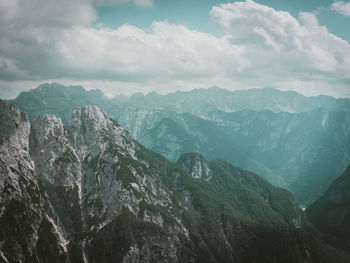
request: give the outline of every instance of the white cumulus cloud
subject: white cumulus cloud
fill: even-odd
[[[336,1],[332,4],[331,8],[340,14],[344,16],[350,16],[350,2],[339,1]]]
[[[62,56],[71,70],[78,69],[78,74],[94,76],[98,78],[113,79],[122,79],[126,81],[137,80],[141,81],[152,78],[163,79],[206,78],[213,76],[227,74],[235,74],[239,72],[243,60],[240,57],[244,49],[229,42],[225,37],[217,38],[211,35],[191,30],[184,26],[171,24],[167,22],[154,22],[151,28],[146,30],[130,25],[124,25],[115,30],[108,28],[97,29],[77,27],[63,35],[59,43],[59,49]]]
[[[222,27],[226,35],[231,39],[232,43],[245,46],[247,51],[246,54],[251,60],[255,59],[262,68],[266,68],[269,65],[277,65],[285,74],[296,73],[307,73],[311,76],[314,71],[321,73],[332,73],[341,72],[343,76],[349,76],[350,72],[349,68],[350,64],[350,47],[347,42],[329,33],[326,27],[320,26],[315,15],[311,13],[300,13],[298,20],[292,16],[287,12],[277,11],[272,8],[248,0],[245,2],[236,2],[232,4],[226,4],[215,7],[211,10],[211,15],[213,20]],[[251,66],[257,70],[257,64]]]

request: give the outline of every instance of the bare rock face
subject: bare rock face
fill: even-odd
[[[188,154],[186,155],[182,155],[178,161],[178,162],[183,164],[182,165],[183,169],[185,170],[194,178],[207,180],[207,181],[211,179],[211,172],[209,166],[207,162],[202,155],[194,154],[192,155]]]
[[[58,213],[59,220],[65,230],[63,234],[64,238],[70,239],[67,247],[72,260],[94,260],[96,252],[92,253],[91,248],[98,242],[87,236],[104,236],[105,227],[113,228],[116,219],[126,213],[150,223],[165,228],[174,235],[175,240],[186,234],[186,230],[178,217],[173,225],[164,225],[162,215],[143,208],[148,205],[152,206],[157,205],[170,209],[172,205],[170,195],[162,185],[157,174],[146,174],[146,170],[149,165],[147,161],[136,157],[136,151],[141,151],[139,147],[121,127],[116,122],[109,119],[105,113],[95,106],[87,106],[75,110],[64,126],[61,120],[52,115],[43,115],[35,117],[32,122],[31,135],[31,154],[35,164],[35,169],[49,197],[51,204]],[[125,259],[138,259],[141,253],[145,255],[150,254],[149,246],[146,241],[137,243],[130,243],[130,247],[125,248]],[[172,241],[164,242],[162,235],[154,238],[154,247],[169,257],[176,257],[176,249]],[[82,236],[81,233],[90,233]]]
[[[29,146],[30,126],[25,113],[21,112],[13,106],[7,107],[3,101],[0,101],[1,136],[0,151],[0,191],[1,195],[0,204],[0,257],[3,262],[41,262],[45,261],[56,262],[65,262],[66,256],[65,244],[61,238],[61,234],[59,229],[52,218],[53,211],[44,207],[48,205],[42,194],[37,178],[34,165],[29,153]],[[6,130],[2,128],[7,126]]]
[[[34,117],[30,125],[25,114],[14,107],[9,107],[0,101],[0,248],[0,262],[255,262],[342,262],[342,256],[312,235],[314,231],[296,204],[291,194],[284,190],[274,187],[258,176],[233,166],[221,160],[208,161],[198,154],[182,155],[176,165],[148,150],[131,138],[128,132],[96,106],[78,107],[64,125],[55,115],[42,115]]]

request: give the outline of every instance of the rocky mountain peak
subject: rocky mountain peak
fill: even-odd
[[[133,156],[135,152],[134,150],[135,146],[134,143],[129,135],[117,122],[110,119],[105,112],[96,106],[88,105],[81,108],[77,108],[66,122],[65,127],[69,139],[75,148],[81,153],[88,151],[95,153],[100,152],[104,152],[111,142],[126,150]]]
[[[63,134],[64,132],[62,120],[54,115],[49,114],[46,114],[42,115],[37,115],[32,121],[32,129],[35,134],[35,138],[37,141],[37,143],[44,144],[49,143],[53,140],[51,139],[57,138],[64,135]]]
[[[7,106],[3,100],[0,100],[0,144],[7,139],[9,143],[13,145],[26,151],[28,151],[28,141],[30,129],[30,125],[26,113],[20,111],[17,107],[13,105]]]
[[[0,100],[1,110],[7,111],[11,116],[13,121],[17,124],[15,125],[19,125],[24,122],[28,122],[28,119],[26,113],[19,110],[18,107],[17,107],[13,105],[8,105],[10,106],[6,109],[5,110],[6,104],[4,101]]]
[[[44,200],[40,189],[38,177],[36,173],[35,165],[29,153],[29,139],[31,135],[31,131],[30,124],[25,113],[21,112],[14,106],[8,106],[0,100],[0,133],[2,141],[0,145],[0,250],[0,262],[38,262],[40,257],[42,261],[51,262],[63,262],[65,255],[65,247],[61,241],[61,233],[52,217],[53,213],[48,204],[48,200]],[[47,206],[47,210],[43,208]]]
[[[109,132],[114,129],[118,126],[116,122],[111,121],[108,117],[106,113],[96,106],[88,105],[81,108],[80,107],[75,110],[74,111],[71,116],[67,121],[65,126],[67,130],[73,133],[73,134],[79,131],[84,137],[88,142],[95,139],[92,137],[100,136]]]
[[[66,174],[61,171],[62,170],[57,171],[57,159],[62,158],[62,154],[67,152],[70,147],[68,141],[65,136],[64,126],[61,119],[50,114],[41,115],[35,116],[31,124],[31,135],[30,139],[31,149],[31,155],[36,165],[36,170],[39,176],[43,181],[58,184],[69,184]],[[60,182],[66,182],[64,183],[58,183]]]
[[[70,119],[74,120],[87,121],[92,121],[96,123],[104,123],[109,119],[106,113],[99,108],[99,107],[92,105],[87,105],[85,106],[76,108],[73,112]]]

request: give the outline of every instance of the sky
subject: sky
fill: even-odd
[[[45,82],[57,82],[67,85],[81,85],[88,89],[100,89],[109,97],[122,93],[128,95],[138,92],[147,93],[153,91],[164,93],[216,86],[232,90],[271,87],[282,90],[294,90],[308,96],[323,94],[339,97],[350,97],[350,1],[318,0],[261,0],[231,1],[209,0],[54,0],[0,0],[0,98],[14,98],[22,91],[32,89]]]

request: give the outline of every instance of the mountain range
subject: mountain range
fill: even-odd
[[[255,174],[234,166],[221,159],[207,161],[202,155],[195,153],[182,154],[175,164],[146,148],[133,139],[130,134],[98,107],[90,105],[76,108],[64,124],[59,117],[50,114],[38,115],[29,121],[26,114],[17,108],[0,100],[0,258],[1,262],[301,262],[350,262],[350,257],[346,252],[333,248],[321,239],[321,234],[311,225],[289,191],[274,186]]]
[[[306,206],[322,196],[331,182],[340,175],[350,161],[350,99],[337,99],[327,96],[307,97],[295,92],[277,90],[269,88],[233,92],[219,88],[199,89],[188,92],[177,92],[163,95],[153,92],[146,95],[138,93],[128,97],[122,95],[109,100],[98,90],[87,91],[81,86],[63,86],[56,83],[41,85],[37,88],[20,94],[17,98],[8,102],[27,112],[30,120],[37,114],[47,113],[56,115],[64,121],[68,119],[71,111],[78,107],[91,104],[99,106],[129,131],[132,137],[148,148],[161,154],[171,161],[176,161],[184,152],[200,152],[206,159],[221,158],[235,165],[259,174],[273,184],[290,190],[301,205]]]
[[[235,112],[245,110],[259,111],[268,110],[275,112],[283,112],[298,113],[311,111],[316,108],[323,108],[329,111],[350,111],[350,99],[344,98],[336,99],[332,97],[323,95],[317,96],[307,97],[294,91],[280,91],[272,88],[254,89],[231,91],[216,87],[206,89],[195,89],[191,91],[178,91],[174,93],[169,93],[164,95],[153,92],[147,94],[137,93],[127,97],[122,95],[114,97],[117,102],[132,105],[137,105],[144,108],[158,108],[170,110],[179,113],[190,113],[202,117],[207,118],[211,117],[210,113],[216,110],[227,112]]]

